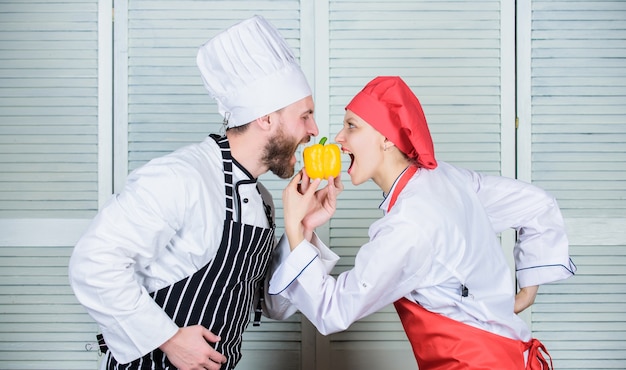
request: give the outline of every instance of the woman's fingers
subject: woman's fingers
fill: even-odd
[[[310,183],[310,178],[306,172],[307,171],[303,168],[300,172],[301,174],[301,178],[300,187],[301,191],[303,194],[308,190]]]

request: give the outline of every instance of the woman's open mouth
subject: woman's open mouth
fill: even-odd
[[[352,165],[353,167],[355,157],[354,156],[351,152],[342,148],[342,152],[345,154],[349,155],[350,159],[350,164],[348,168],[347,172],[349,175],[352,169]]]

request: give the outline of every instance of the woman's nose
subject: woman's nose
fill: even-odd
[[[336,135],[334,141],[338,143],[341,143],[343,140],[343,127]]]

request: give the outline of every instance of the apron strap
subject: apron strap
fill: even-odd
[[[97,334],[96,337],[98,343],[98,347],[101,355],[106,354],[106,353],[108,350],[108,346],[107,346],[103,336],[102,334]]]
[[[228,140],[226,136],[220,136],[215,134],[211,134],[210,137],[214,139],[220,148],[223,160],[223,165],[225,185],[226,219],[230,220],[233,219],[234,199],[233,172],[232,154],[231,154]]]
[[[545,370],[554,369],[551,357],[543,344],[537,339],[534,338],[529,341],[525,343],[526,347],[526,350],[528,350],[528,358],[525,370]],[[544,356],[544,352],[550,362],[548,366],[548,362]]]

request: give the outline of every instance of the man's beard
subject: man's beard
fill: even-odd
[[[269,170],[280,178],[285,179],[290,178],[294,173],[294,166],[290,163],[299,143],[294,141],[293,137],[287,137],[281,129],[277,133],[265,146],[262,161],[263,164],[267,165]]]

